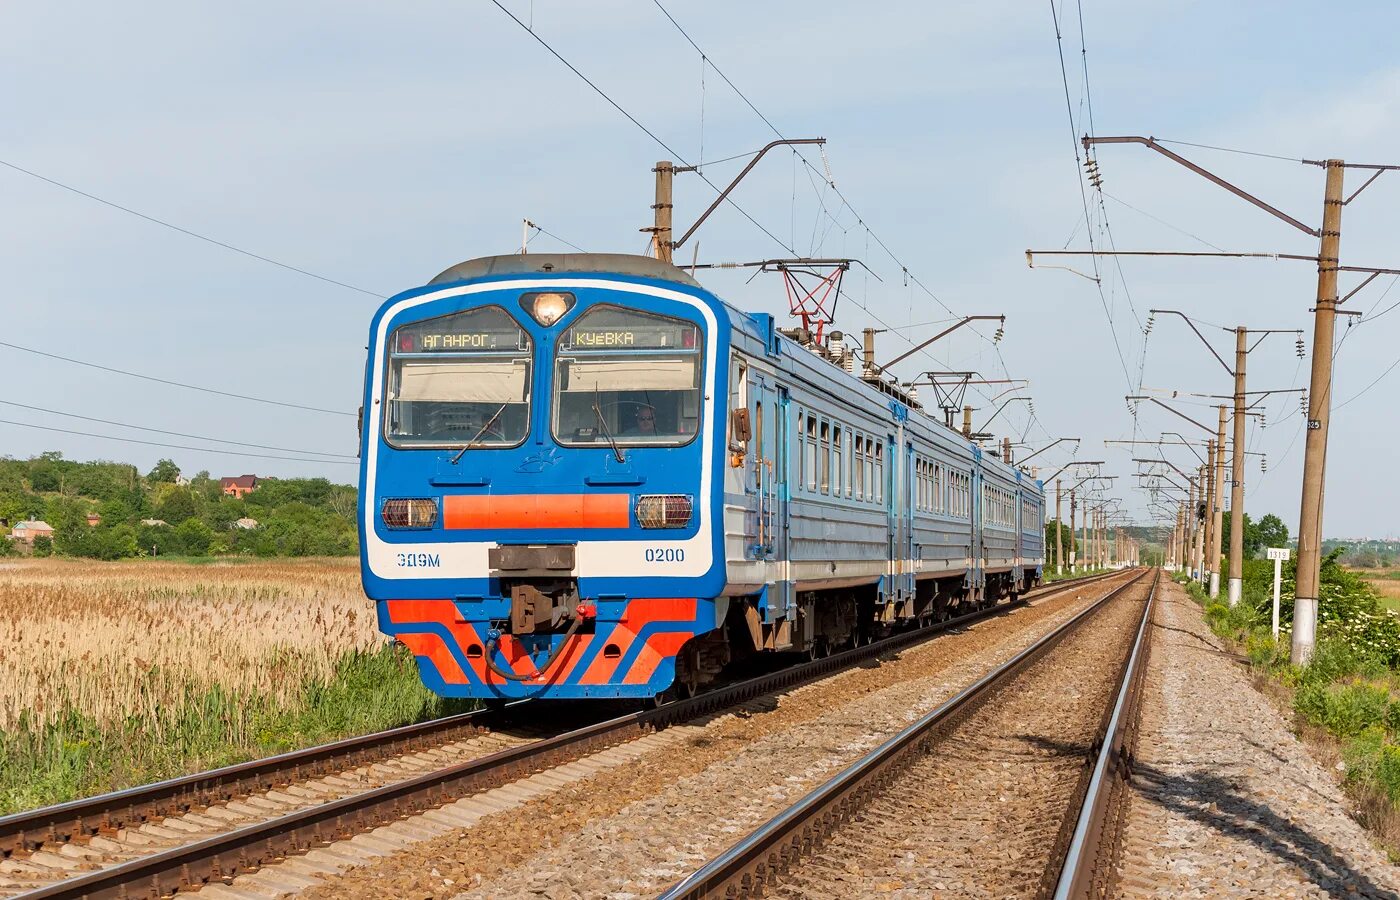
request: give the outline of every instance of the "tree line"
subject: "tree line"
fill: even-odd
[[[25,518],[45,521],[55,530],[52,538],[38,537],[33,548],[35,555],[55,554],[102,559],[173,555],[200,557],[233,554],[267,557],[353,555],[359,551],[355,519],[357,492],[353,486],[334,484],[324,478],[258,478],[258,488],[243,498],[224,495],[219,480],[203,470],[184,482],[177,464],[165,458],[144,476],[130,464],[102,461],[82,462],[63,459],[60,452],[50,451],[28,460],[0,459],[0,520],[12,527]],[[19,552],[12,540],[0,540],[0,554]],[[257,527],[239,527],[238,521],[254,519]],[[98,525],[89,524],[88,515],[99,515]]]

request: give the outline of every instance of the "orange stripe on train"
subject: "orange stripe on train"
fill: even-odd
[[[467,654],[468,647],[481,644],[479,635],[461,616],[452,600],[387,600],[390,621],[396,624],[436,623],[446,627],[474,673],[482,683],[501,683],[505,681],[487,666],[483,657]],[[401,634],[398,639],[416,655],[425,656],[434,663],[445,683],[454,684],[466,683],[466,677],[456,659],[445,646],[442,638],[435,634]],[[547,670],[544,678],[531,678],[532,682],[561,682],[567,679],[584,654],[593,635],[575,635]],[[506,662],[505,668],[516,675],[536,675],[534,663],[520,642],[510,635],[503,635],[498,645]]]
[[[616,656],[609,658],[605,652],[599,652],[578,683],[586,685],[611,683],[616,676],[616,671],[622,660],[626,659],[638,633],[651,622],[660,621],[690,622],[696,615],[696,598],[643,598],[633,600],[628,604],[621,620],[608,634],[608,644],[618,648]],[[649,649],[645,647],[633,662],[625,683],[641,683],[631,677],[639,665],[646,670],[645,682],[660,662],[660,657],[647,661]],[[677,648],[693,635],[692,631],[670,633],[679,638]],[[657,633],[647,640],[648,648],[664,633]]]
[[[617,646],[617,655],[611,658],[602,652],[597,653],[578,682],[586,686],[611,683],[622,660],[627,658],[638,633],[652,621],[688,622],[697,614],[695,598],[637,598],[628,603],[620,622],[606,633],[607,644]],[[386,603],[390,621],[397,624],[437,623],[448,629],[477,678],[484,684],[501,684],[505,681],[488,667],[482,657],[466,655],[467,647],[480,644],[480,636],[463,620],[453,600],[391,600]],[[692,635],[691,631],[654,633],[648,638],[623,679],[627,685],[647,682],[663,658],[674,655]],[[416,655],[430,659],[446,684],[465,684],[467,677],[441,637],[435,634],[402,634],[397,637]],[[597,635],[576,635],[568,639],[564,649],[541,677],[532,677],[528,683],[543,684],[567,682]],[[515,674],[536,676],[533,661],[522,644],[511,635],[502,635],[499,645],[507,669]]]
[[[642,684],[648,682],[662,660],[675,655],[681,647],[692,635],[684,632],[661,632],[651,635],[624,678],[624,684]]]
[[[523,495],[447,496],[443,498],[443,528],[463,530],[554,528],[628,528],[630,524],[630,494],[563,494]]]
[[[425,657],[432,662],[443,682],[447,684],[467,684],[467,677],[440,635],[432,633],[410,633],[398,636],[398,640],[402,643],[417,657]]]

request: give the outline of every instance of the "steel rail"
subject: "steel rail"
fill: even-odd
[[[785,869],[891,782],[909,763],[939,740],[945,727],[963,719],[1018,673],[1146,575],[1146,569],[1117,587],[1039,640],[891,738],[660,895],[657,900],[700,900],[704,898],[761,896],[770,877]]]
[[[109,793],[0,817],[0,858],[33,850],[50,841],[68,841],[123,827],[129,827],[284,785],[292,781],[318,777],[486,731],[481,722],[490,711],[482,709],[347,739]]]
[[[1128,660],[1124,667],[1116,700],[1109,717],[1053,895],[1056,900],[1105,896],[1107,885],[1102,881],[1111,874],[1108,870],[1117,840],[1116,827],[1121,811],[1122,790],[1131,774],[1128,734],[1136,725],[1151,640],[1151,617],[1161,573],[1158,569]]]
[[[472,711],[285,753],[130,788],[0,817],[0,858],[37,849],[49,841],[65,841],[150,822],[287,784],[335,773],[400,754],[483,732],[482,720],[489,710]]]
[[[682,722],[779,690],[788,689],[928,639],[941,632],[1019,607],[1028,599],[1048,596],[1120,576],[1120,570],[1052,583],[1029,592],[1014,604],[1000,604],[692,697],[525,744],[184,845],[86,873],[19,895],[27,900],[158,897],[210,883],[225,882],[272,861],[357,834],[472,793],[486,790],[639,736],[651,730]],[[47,813],[87,802],[96,810],[101,797],[9,817],[34,817],[36,821],[57,818]],[[143,788],[103,796],[126,803]],[[376,736],[312,748],[318,752]],[[287,753],[249,766],[297,756]],[[189,777],[196,780],[225,770]],[[476,714],[450,718],[464,720]]]

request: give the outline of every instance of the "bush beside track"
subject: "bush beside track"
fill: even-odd
[[[1256,683],[1293,715],[1297,732],[1326,759],[1334,759],[1343,774],[1343,786],[1358,808],[1360,821],[1378,837],[1393,861],[1400,860],[1400,617],[1383,606],[1374,591],[1361,577],[1339,565],[1340,550],[1326,556],[1321,567],[1318,640],[1314,657],[1306,667],[1295,667],[1289,663],[1295,563],[1286,563],[1281,591],[1279,640],[1275,641],[1270,634],[1273,564],[1265,560],[1245,561],[1243,600],[1233,609],[1222,599],[1209,600],[1200,585],[1177,579],[1203,608],[1207,624],[1245,657],[1256,675]]]

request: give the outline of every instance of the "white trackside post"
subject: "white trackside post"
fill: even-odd
[[[1281,586],[1281,570],[1282,562],[1290,557],[1290,552],[1289,548],[1268,548],[1267,552],[1268,558],[1274,561],[1274,571],[1271,628],[1273,638],[1277,640],[1279,632],[1280,598]]]

